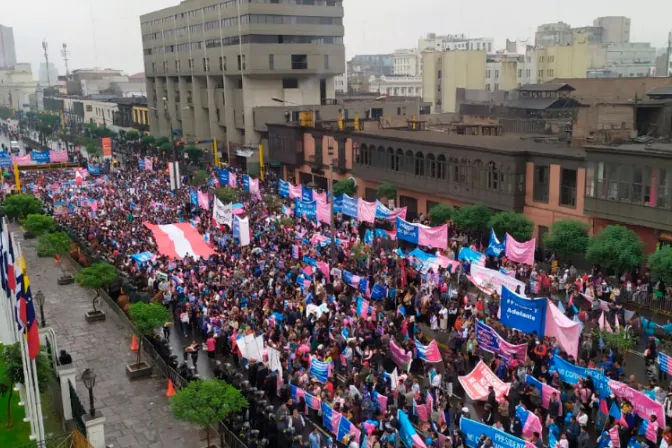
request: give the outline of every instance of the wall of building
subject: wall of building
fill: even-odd
[[[637,78],[586,79],[579,79],[568,77],[559,77],[554,81],[568,84],[577,89],[571,93],[573,98],[585,105],[592,105],[598,103],[620,103],[634,101],[635,98],[642,99],[647,99],[646,94],[651,91],[659,87],[672,85],[672,78],[655,77]]]
[[[604,29],[603,36],[603,42],[608,43],[627,43],[630,39],[630,29],[631,21],[629,18],[622,16],[607,16],[603,17],[599,17],[594,20],[593,25]]]
[[[537,60],[537,77],[539,83],[548,82],[556,78],[586,78],[588,69],[592,67],[600,67],[604,66],[604,52],[601,45],[590,44],[584,41],[577,40],[572,45],[558,45],[536,50]]]
[[[486,61],[486,51],[449,51],[447,52],[439,52],[423,53],[423,97],[425,101],[432,101],[433,110],[439,112],[456,112],[456,89],[461,88],[481,90],[485,89]]]

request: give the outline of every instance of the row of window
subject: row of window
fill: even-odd
[[[514,187],[521,193],[523,188],[522,181],[523,177],[492,161],[485,163],[478,159],[473,161],[465,159],[449,158],[442,154],[436,156],[431,153],[425,154],[408,150],[378,147],[362,144],[357,152],[355,150],[355,163],[361,165],[441,180],[463,185],[468,185],[476,188],[513,193]]]
[[[570,207],[576,207],[577,185],[577,170],[562,168],[560,173],[559,198],[559,205]],[[550,167],[542,165],[535,165],[534,169],[533,188],[533,201],[544,203],[549,203],[550,187]]]
[[[643,166],[622,165],[599,162],[588,162],[586,170],[586,196],[589,197],[669,209],[672,205],[672,169]]]
[[[307,55],[291,55],[291,70],[303,70],[308,69],[308,59]],[[237,55],[238,70],[246,70],[246,62],[245,55]],[[219,72],[227,71],[227,58],[224,56],[219,56]],[[202,70],[206,72],[211,72],[210,57],[202,58]],[[275,70],[275,55],[269,54],[269,70]],[[175,72],[180,73],[182,68],[180,60],[174,60]],[[188,63],[189,71],[193,71],[196,67],[193,58],[189,58]],[[330,65],[328,55],[324,55],[324,68],[329,71]],[[164,73],[168,71],[169,61],[163,61],[161,66]],[[156,62],[152,62],[151,69],[153,73],[156,73]],[[299,88],[297,87],[283,87],[286,88]]]
[[[220,9],[225,9],[233,7],[237,7],[238,4],[242,5],[247,4],[280,4],[293,5],[316,6],[323,6],[342,7],[342,0],[229,0],[222,3],[200,8],[154,20],[140,23],[143,26],[160,25],[187,18],[194,18],[201,15],[214,13]]]
[[[168,53],[196,51],[206,48],[213,48],[243,44],[302,44],[325,45],[343,45],[343,36],[302,36],[280,35],[244,35],[238,36],[227,37],[220,39],[210,39],[203,41],[170,45],[143,50],[144,55],[156,55],[164,53]]]

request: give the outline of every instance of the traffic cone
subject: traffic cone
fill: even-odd
[[[166,394],[166,396],[170,398],[171,397],[174,395],[175,395],[175,391],[174,386],[172,380],[169,379],[168,384],[168,388]]]
[[[137,351],[139,349],[138,342],[136,335],[133,335],[132,338],[131,345],[130,349],[133,351]]]

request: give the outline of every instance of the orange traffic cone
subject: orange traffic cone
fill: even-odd
[[[138,342],[136,335],[133,335],[132,338],[131,345],[130,349],[133,351],[137,351],[139,349]]]
[[[174,395],[175,395],[175,391],[174,386],[172,380],[169,379],[168,384],[168,388],[166,394],[166,396],[170,398],[171,397]]]

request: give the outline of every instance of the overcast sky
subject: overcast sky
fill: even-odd
[[[344,0],[346,53],[349,58],[356,54],[389,52],[398,48],[416,47],[418,38],[427,33],[448,34],[464,33],[470,37],[494,37],[496,49],[502,47],[506,39],[528,38],[533,42],[535,27],[543,23],[563,21],[573,26],[588,26],[598,16],[623,15],[631,18],[631,42],[651,42],[654,47],[667,46],[667,33],[672,25],[672,0],[476,0],[471,1],[437,0]],[[67,43],[70,53],[69,69],[95,66],[120,69],[130,74],[144,71],[139,18],[141,14],[178,4],[178,0],[3,0],[0,9],[0,24],[13,27],[18,61],[31,63],[36,79],[40,61],[44,61],[41,43],[44,38],[48,41],[50,61],[55,62],[61,74],[66,72],[60,52],[63,43]]]

